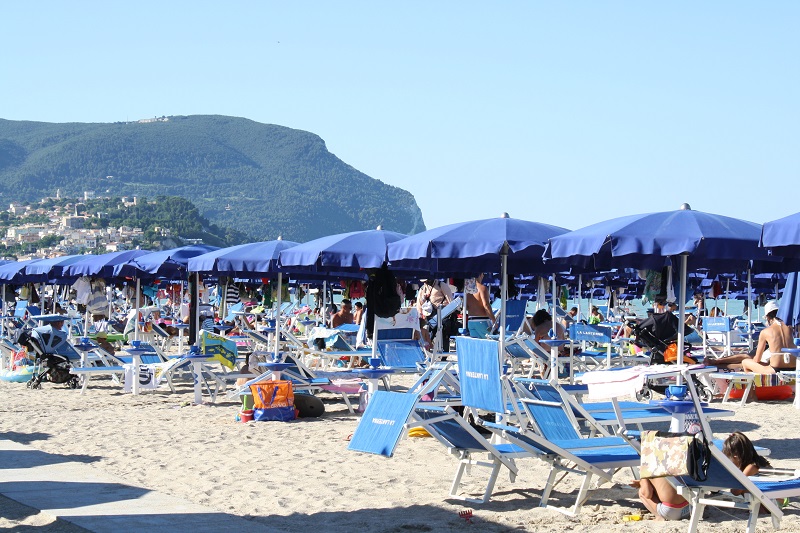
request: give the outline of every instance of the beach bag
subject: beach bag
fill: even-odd
[[[293,387],[291,381],[285,380],[272,380],[252,385],[250,387],[253,398],[254,416],[254,421],[290,421],[297,418],[297,413],[294,406],[294,396]]]
[[[696,435],[680,434],[657,431],[643,431],[641,435],[641,455],[640,478],[650,478],[674,476],[688,476],[697,481],[704,482],[707,478],[707,474],[710,458],[710,451],[706,440],[701,433]]]

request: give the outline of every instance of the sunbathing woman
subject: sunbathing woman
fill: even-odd
[[[656,521],[687,519],[691,514],[691,507],[686,499],[679,495],[675,487],[665,478],[651,478],[632,482],[631,486],[638,488],[640,499],[645,506],[655,517]],[[758,474],[760,468],[771,466],[769,462],[758,454],[749,438],[741,432],[734,432],[724,441],[722,451],[746,476],[752,476]],[[733,494],[741,494],[744,492],[734,490]]]
[[[782,348],[793,348],[793,338],[791,328],[785,324],[777,317],[778,307],[774,300],[766,303],[764,308],[767,327],[760,332],[758,345],[754,358],[742,360],[743,369],[747,372],[762,374],[775,374],[778,370],[795,368],[795,357],[788,353],[782,353]]]

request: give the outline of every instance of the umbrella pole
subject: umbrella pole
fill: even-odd
[[[557,339],[557,306],[556,283],[556,275],[554,272],[552,279],[551,287],[552,307],[552,338]],[[558,370],[557,366],[558,362],[558,345],[552,345],[550,349],[550,381],[553,383],[557,383],[558,379]]]
[[[322,323],[322,327],[328,328],[327,327],[326,315],[327,311],[327,280],[323,280],[323,289],[322,308],[321,313]]]
[[[729,297],[730,283],[730,279],[729,277],[726,281],[725,299],[724,308],[724,312],[725,316],[728,316],[728,305]]]
[[[134,340],[138,340],[139,322],[139,309],[141,304],[140,297],[140,280],[137,275],[136,282],[136,287],[135,304],[136,310],[134,317]]]
[[[578,276],[577,299],[577,305],[578,311],[576,320],[580,322],[581,316],[581,304],[582,296],[581,292],[582,284],[582,276],[580,273]]]
[[[508,295],[508,291],[507,282],[508,278],[507,269],[507,250],[504,249],[501,253],[501,279],[502,283],[501,288],[500,328],[499,329],[499,353],[498,353],[500,364],[502,365],[505,351],[506,319],[506,302]]]
[[[682,254],[681,257],[679,299],[679,318],[677,344],[678,356],[678,364],[682,365],[684,361],[683,357],[684,343],[684,321],[686,298],[686,286],[687,278],[688,258],[688,254]],[[677,380],[677,384],[681,386],[683,379],[682,374],[678,374]]]
[[[275,337],[274,360],[279,361],[280,332],[281,330],[281,309],[282,301],[281,303],[282,277],[282,272],[278,272],[277,291],[277,295],[276,299],[277,305],[275,325]]]
[[[748,296],[747,300],[748,304],[747,318],[748,346],[748,351],[752,351],[753,346],[752,325],[752,312],[753,306],[752,295],[751,276],[752,272],[750,267],[748,267],[747,276],[747,288]]]

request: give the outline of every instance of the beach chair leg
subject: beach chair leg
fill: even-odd
[[[84,395],[88,387],[90,376],[89,374],[85,374],[82,376],[83,382],[83,384],[81,390],[81,395]]]
[[[572,510],[570,514],[573,516],[577,516],[579,513],[583,503],[586,499],[588,495],[588,490],[590,486],[592,478],[592,472],[587,472],[582,483],[577,496],[575,503]]]
[[[485,503],[489,501],[490,498],[502,465],[502,463],[495,457],[493,461],[492,468],[488,482],[481,503]]]
[[[540,507],[546,507],[549,500],[549,497],[555,484],[557,472],[557,469],[553,466],[550,470],[546,484],[543,490],[540,502]]]
[[[758,499],[752,498],[749,504],[749,514],[746,532],[749,533],[756,533],[756,528],[758,516],[760,508],[760,503]]]
[[[347,395],[347,393],[343,392],[341,394],[350,414],[354,414],[354,410],[350,401]]]
[[[457,469],[455,476],[451,485],[450,494],[451,497],[458,498],[458,490],[460,486],[461,480],[466,469],[468,465],[468,458],[461,457]]]
[[[704,505],[701,501],[702,491],[691,491],[691,498],[687,498],[692,506],[692,511],[690,518],[689,526],[687,531],[690,533],[696,532],[699,522],[703,515]]]

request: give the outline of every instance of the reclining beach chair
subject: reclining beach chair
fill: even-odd
[[[585,437],[577,431],[577,424],[568,406],[561,402],[553,402],[523,397],[521,401],[526,417],[519,426],[513,426],[482,421],[482,424],[509,442],[550,464],[550,472],[539,505],[573,516],[577,515],[587,498],[592,478],[596,476],[603,480],[611,482],[616,471],[625,467],[634,468],[639,467],[640,459],[639,451],[624,438],[611,436]],[[561,473],[577,473],[584,477],[573,506],[568,509],[547,505],[553,489],[562,480],[557,476]]]
[[[747,533],[755,533],[759,512],[762,507],[769,512],[774,530],[779,528],[783,513],[775,501],[787,498],[795,498],[800,496],[800,470],[761,469],[758,476],[746,477],[733,462],[722,453],[720,443],[713,440],[713,435],[706,418],[701,416],[701,431],[709,442],[711,457],[706,480],[701,483],[687,476],[674,478],[678,493],[685,497],[693,506],[688,532],[693,533],[702,517],[705,505],[748,510],[749,514],[746,529]],[[687,378],[686,382],[698,413],[702,413],[703,409],[694,383]],[[732,495],[731,490],[742,490],[746,493],[741,497]]]
[[[469,409],[476,420],[479,416],[479,411],[494,413],[505,418],[518,419],[521,415],[521,407],[510,382],[504,375],[499,352],[499,342],[492,340],[473,339],[468,337],[457,337],[456,342],[459,379],[462,401],[463,405]]]
[[[504,467],[508,468],[512,482],[518,471],[513,459],[530,456],[517,446],[506,444],[492,444],[450,407],[427,407],[419,402],[420,398],[417,394],[377,391],[372,397],[348,446],[348,450],[377,454],[391,458],[399,441],[409,428],[423,427],[460,460],[450,491],[450,497],[474,503],[486,503],[490,497],[500,471]],[[459,496],[461,481],[465,472],[472,466],[482,466],[490,469],[489,478],[481,499]],[[488,454],[488,460],[479,460],[472,458],[479,454]]]

